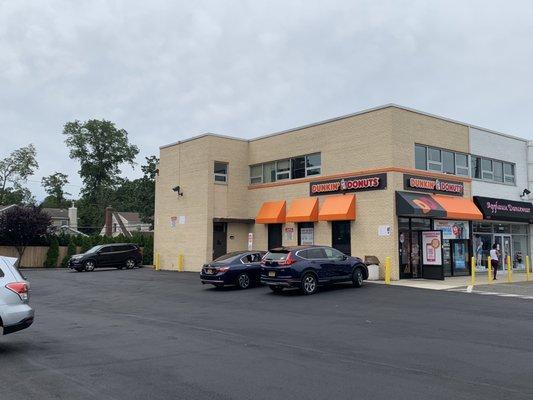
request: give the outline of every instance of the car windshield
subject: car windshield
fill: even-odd
[[[97,251],[103,247],[102,245],[98,245],[93,247],[87,251],[86,250],[86,254],[93,253],[97,252]]]
[[[266,256],[264,258],[267,260],[272,260],[276,261],[281,260],[285,260],[287,257],[289,253],[289,251],[275,251],[271,252],[267,252]]]
[[[230,252],[214,260],[214,262],[218,262],[222,261],[231,262],[239,258],[242,253],[240,252]]]

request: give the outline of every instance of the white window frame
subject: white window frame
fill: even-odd
[[[511,185],[516,185],[516,171],[515,164],[507,162],[503,162],[503,173],[504,181],[503,183]],[[510,165],[512,169],[513,174],[506,174],[505,171],[505,165]],[[508,179],[509,178],[513,181],[508,181]]]
[[[263,183],[264,164],[257,164],[250,166],[250,183],[251,185],[255,184],[259,184]],[[259,176],[252,176],[252,168],[257,167],[261,167],[261,175]],[[258,182],[253,182],[254,179],[260,179],[260,181]]]
[[[283,180],[290,180],[291,178],[291,160],[289,157],[288,159],[278,160],[276,162],[276,181]],[[279,171],[278,167],[278,163],[283,162],[287,162],[288,160],[289,167],[288,165],[288,169],[289,170]],[[287,177],[281,178],[279,177],[283,175],[287,175]]]
[[[461,153],[456,152],[455,155],[455,175],[462,176],[470,177],[470,164],[471,166],[469,154]],[[465,156],[466,160],[466,168],[465,166],[461,166],[457,164],[458,155],[463,156]],[[459,174],[459,170],[466,171],[466,174],[460,173]]]
[[[481,180],[486,181],[494,182],[494,169],[493,160],[488,158],[481,157]],[[483,162],[485,161],[490,161],[491,165],[491,169],[489,171],[488,169],[484,169]],[[485,178],[485,174],[490,174],[491,178]]]
[[[320,175],[321,173],[321,161],[322,161],[321,157],[321,153],[311,153],[313,154],[306,155],[305,158],[305,176],[313,176]],[[309,156],[313,156],[315,155],[319,155],[320,157],[320,165],[317,166],[307,167],[307,160]],[[313,170],[318,170],[318,173],[316,174],[309,174],[308,171],[315,171]]]
[[[214,182],[218,184],[227,184],[228,182],[229,168],[229,163],[221,161],[214,161],[213,167],[214,169],[213,171],[215,170],[215,166],[217,163],[226,165],[226,173],[216,173],[214,172]],[[217,177],[221,177],[225,179],[223,180],[217,180]]]
[[[443,167],[442,158],[442,150],[437,148],[431,147],[428,146],[426,155],[427,157],[427,171],[440,172],[442,173],[442,165]],[[440,161],[438,161],[430,160],[430,150],[434,150],[439,151],[440,157]],[[432,169],[430,168],[430,165],[438,166],[440,170]]]

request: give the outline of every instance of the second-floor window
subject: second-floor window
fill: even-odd
[[[218,183],[227,183],[228,179],[228,163],[220,162],[216,162],[215,160],[214,165],[214,181]]]
[[[321,153],[315,153],[313,154],[305,155],[291,158],[258,164],[250,166],[250,184],[270,183],[283,180],[303,178],[314,175],[319,175],[321,172]]]
[[[417,169],[469,177],[486,181],[510,184],[515,184],[515,165],[512,163],[463,153],[416,144],[415,147],[415,168]]]

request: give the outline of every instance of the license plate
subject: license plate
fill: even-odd
[[[269,271],[268,274],[269,277],[275,277],[276,275],[275,271]]]

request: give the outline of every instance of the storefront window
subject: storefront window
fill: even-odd
[[[474,222],[473,225],[473,230],[474,232],[485,233],[492,233],[492,225],[491,223],[483,222]]]
[[[523,235],[512,235],[512,264],[513,268],[518,269],[525,269],[525,257],[528,253],[528,243],[527,236]]]
[[[411,229],[414,230],[430,230],[431,228],[431,223],[430,219],[415,218],[411,218]]]
[[[399,229],[409,229],[409,218],[399,218]]]
[[[494,227],[494,233],[510,233],[510,225],[508,224],[497,223],[493,225]]]
[[[513,224],[511,227],[511,233],[516,234],[527,234],[528,232],[528,225],[522,224]]]
[[[476,259],[476,268],[478,271],[482,271],[487,267],[488,259],[493,242],[493,238],[491,234],[474,234],[474,255]]]

